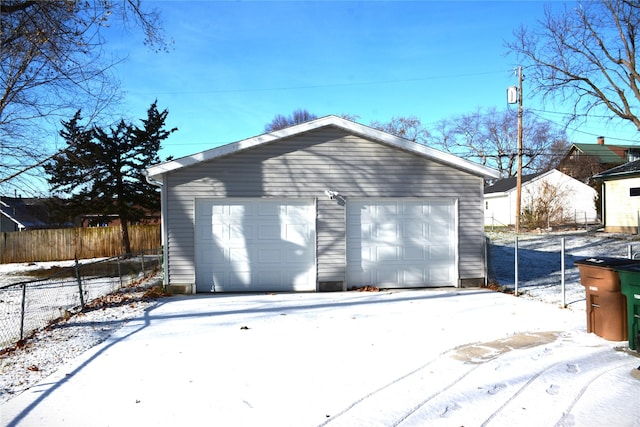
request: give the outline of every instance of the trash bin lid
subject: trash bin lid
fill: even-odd
[[[617,266],[614,268],[618,271],[625,271],[629,272],[640,273],[640,262],[635,262],[637,263],[629,264],[625,264]]]
[[[620,269],[633,266],[640,268],[640,260],[633,260],[626,258],[602,257],[592,257],[579,260],[575,260],[573,264],[580,265],[584,265],[605,268],[609,267],[613,268]]]

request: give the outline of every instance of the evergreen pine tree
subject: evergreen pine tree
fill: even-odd
[[[96,213],[101,218],[117,216],[120,220],[122,231],[122,247],[125,254],[130,254],[129,225],[143,219],[147,211],[157,211],[160,206],[158,189],[147,182],[143,174],[145,168],[160,161],[158,154],[162,142],[177,128],[165,130],[165,121],[168,114],[168,110],[158,111],[156,100],[148,110],[146,119],[141,119],[143,126],[139,127],[121,120],[115,125],[105,129],[97,126],[86,129],[80,125],[81,115],[79,110],[70,121],[62,122],[63,128],[60,133],[68,146],[66,150],[45,167],[52,192],[62,192],[70,195],[63,206],[67,214],[74,216],[84,212]]]

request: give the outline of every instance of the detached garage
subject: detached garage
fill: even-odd
[[[165,285],[200,292],[319,291],[343,290],[364,286],[387,288],[470,286],[482,284],[486,276],[483,218],[483,190],[485,178],[498,178],[498,172],[467,160],[334,116],[329,116],[278,131],[262,135],[150,167],[146,178],[162,188],[162,232],[165,251]]]

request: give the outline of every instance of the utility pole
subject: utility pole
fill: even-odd
[[[522,68],[521,66],[517,68],[518,78],[518,127],[517,142],[518,146],[517,151],[518,160],[517,177],[517,184],[516,205],[515,232],[518,233],[520,227],[521,205],[522,175],[523,136],[523,94],[522,90],[523,84],[522,85],[523,79]]]
[[[522,176],[523,135],[523,102],[522,87],[523,77],[522,68],[521,66],[516,69],[516,71],[518,78],[518,86],[510,86],[507,90],[507,100],[509,104],[518,104],[518,119],[517,142],[517,180],[516,185],[517,189],[516,196],[515,223],[515,230],[517,234],[519,232],[521,211],[521,198]]]

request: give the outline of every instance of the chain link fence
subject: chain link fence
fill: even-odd
[[[59,319],[64,319],[82,310],[85,305],[91,301],[114,292],[124,287],[135,285],[161,273],[162,255],[160,250],[155,251],[143,252],[128,257],[122,256],[108,258],[93,262],[81,263],[77,261],[73,267],[60,267],[33,273],[40,274],[46,273],[47,277],[0,286],[0,350],[28,337],[34,332]]]

